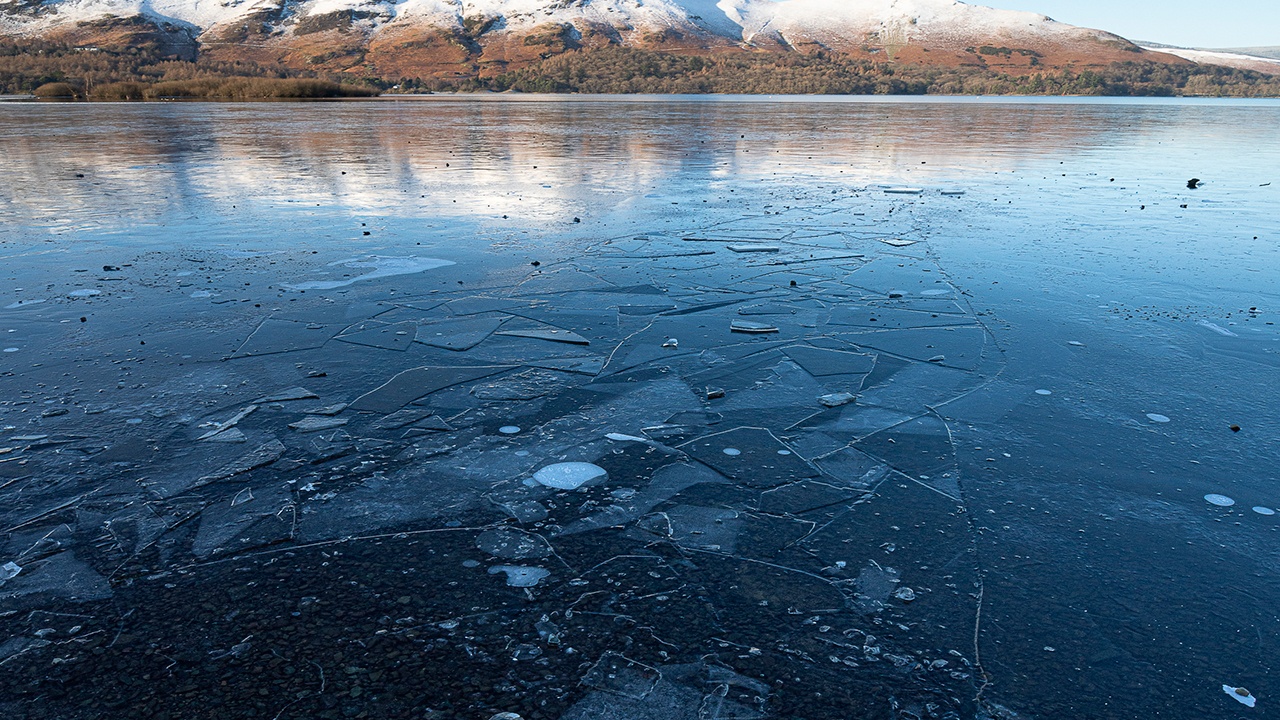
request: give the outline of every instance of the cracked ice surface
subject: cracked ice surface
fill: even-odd
[[[82,146],[84,183],[16,149],[9,158],[20,184],[0,191],[6,280],[0,318],[6,349],[0,417],[0,622],[1,708],[14,697],[59,717],[98,717],[121,708],[177,716],[477,718],[515,711],[525,718],[883,718],[1136,717],[1156,705],[1214,717],[1222,677],[1246,681],[1262,702],[1272,696],[1250,650],[1221,651],[1212,634],[1257,626],[1259,653],[1270,645],[1274,517],[1262,443],[1237,442],[1274,435],[1268,382],[1216,396],[1205,390],[1207,369],[1240,381],[1239,362],[1274,370],[1274,332],[1257,297],[1187,298],[1135,265],[1117,271],[1095,259],[1141,252],[1092,231],[1118,224],[1139,182],[1114,186],[1066,148],[1099,132],[1138,133],[1122,115],[1039,107],[472,102],[443,101],[381,114],[388,105],[336,105],[304,119],[293,106],[212,107],[188,137],[154,106],[105,107],[97,134],[40,105],[40,117]],[[1046,198],[1089,214],[1059,218],[1094,244],[1060,241],[1022,200]],[[1253,191],[1234,189],[1231,224],[1269,217]],[[995,200],[943,193],[981,170]],[[849,128],[846,112],[889,133],[884,151]],[[1216,247],[1214,256],[1264,266],[1273,256]],[[1205,566],[1239,581],[1206,595]],[[912,112],[966,132],[912,137],[929,129]],[[168,151],[128,133],[137,126],[172,141]],[[1173,233],[1185,222],[1170,214],[1143,219]],[[24,125],[0,113],[6,148]],[[1184,662],[1177,649],[1190,636],[1205,655]],[[1166,245],[1146,260],[1174,263],[1182,246]],[[1194,263],[1205,278],[1236,269]],[[1203,436],[1234,423],[1213,446]]]

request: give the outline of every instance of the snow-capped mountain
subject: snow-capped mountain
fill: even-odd
[[[444,73],[464,62],[493,70],[518,65],[572,49],[619,45],[685,52],[717,52],[736,49],[819,51],[947,65],[979,65],[1002,69],[1099,65],[1151,54],[1111,33],[1065,25],[1038,14],[1000,10],[947,0],[429,0],[0,0],[0,34],[57,35],[92,44],[96,33],[119,31],[120,22],[152,25],[173,41],[186,37],[204,53],[343,70],[343,63],[376,64],[383,73],[426,68]]]

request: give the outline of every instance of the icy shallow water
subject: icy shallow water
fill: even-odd
[[[0,706],[19,717],[353,717],[698,718],[1254,717],[1280,695],[1273,667],[1280,635],[1276,464],[1280,209],[1280,103],[850,102],[444,98],[424,101],[295,105],[5,105],[0,111],[0,523]],[[1248,688],[1254,709],[1222,688]]]

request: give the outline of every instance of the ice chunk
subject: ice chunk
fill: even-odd
[[[607,651],[582,679],[581,684],[634,699],[643,699],[651,693],[661,678],[661,673],[656,669],[630,659],[615,651]]]
[[[395,324],[365,323],[357,325],[334,339],[344,342],[364,346],[405,352],[414,341],[418,330],[417,323],[407,321]]]
[[[1235,505],[1235,500],[1225,495],[1217,494],[1208,494],[1203,497],[1206,501],[1213,505],[1221,507],[1230,507]]]
[[[726,247],[731,251],[737,253],[776,253],[780,251],[780,247],[760,244],[733,244]]]
[[[905,187],[896,187],[894,188],[888,188],[884,190],[885,194],[914,195],[919,195],[924,192],[923,188]]]
[[[1156,423],[1168,423],[1172,420],[1169,417],[1161,414],[1152,413],[1148,413],[1146,416],[1148,419]]]
[[[507,584],[512,587],[527,588],[536,586],[540,581],[550,576],[550,572],[542,568],[532,567],[502,565],[489,568],[489,574],[493,575],[506,573],[507,577]]]
[[[11,561],[9,561],[0,566],[0,585],[17,576],[22,571],[22,567]]]
[[[597,483],[607,477],[607,472],[602,468],[591,463],[579,462],[567,462],[546,466],[534,473],[533,479],[543,486],[564,490],[575,490],[589,483]]]
[[[1237,701],[1250,708],[1255,707],[1256,703],[1256,699],[1247,689],[1240,687],[1234,687],[1224,684],[1222,687],[1223,691]]]
[[[775,326],[769,324],[739,320],[733,320],[729,329],[733,332],[752,334],[759,334],[776,333],[780,330]]]
[[[237,475],[246,473],[258,468],[271,464],[282,457],[287,449],[277,440],[273,440],[260,446],[250,453],[229,463],[213,473],[200,477],[197,481],[197,486],[228,479]]]
[[[521,428],[517,426],[511,425],[499,427],[499,432],[503,434],[512,435],[521,433]]]
[[[93,289],[80,289],[68,293],[68,297],[77,299],[82,298],[86,298],[101,295],[101,291]]]
[[[321,347],[331,339],[335,333],[333,327],[324,325],[273,319],[267,319],[246,339],[231,357],[236,358],[274,354]]]
[[[1252,508],[1255,513],[1266,516],[1274,516],[1276,513],[1276,511],[1270,508],[1263,506],[1256,506]]]
[[[918,243],[918,241],[906,239],[894,238],[883,238],[880,242],[895,247],[908,247]]]
[[[219,435],[224,433],[235,426],[246,417],[258,409],[258,405],[249,405],[244,408],[227,420],[221,423],[217,423],[210,431],[197,438],[199,441],[215,439]],[[225,438],[218,441],[227,441]]]
[[[852,402],[857,398],[854,394],[847,392],[842,392],[825,395],[818,398],[820,403],[826,407],[833,408],[844,406]]]

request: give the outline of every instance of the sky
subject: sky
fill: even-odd
[[[1280,0],[965,0],[970,4],[979,4],[1006,9],[1034,11],[1062,22],[1110,31],[1131,39],[1191,47],[1225,47],[1280,46]]]

